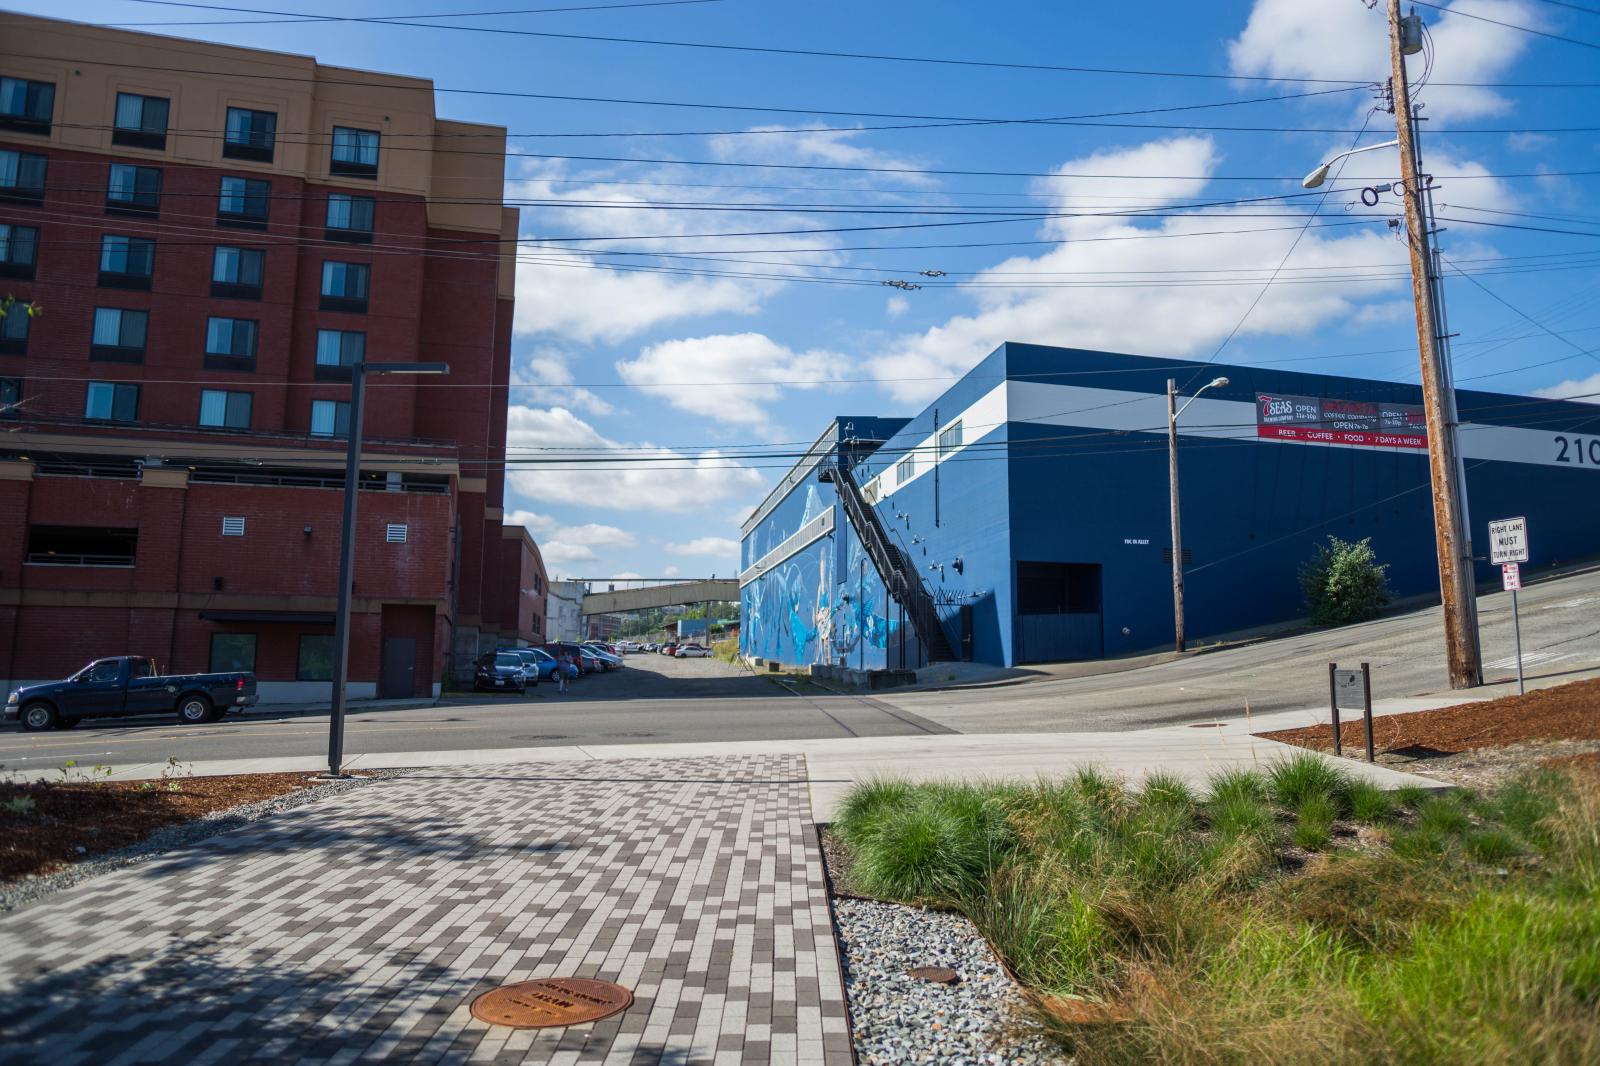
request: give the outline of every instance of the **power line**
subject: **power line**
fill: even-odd
[[[1357,85],[1370,84],[1370,79],[1301,78],[1030,63],[794,48],[567,33],[494,27],[448,26],[400,21],[404,16],[340,17],[329,16],[329,20],[394,25],[406,25],[471,32],[645,46],[804,57],[1058,73],[1092,74],[1247,82],[1279,82]],[[133,0],[147,4],[294,17],[299,13],[195,3],[180,3],[175,0]],[[1435,83],[1479,87],[1594,87],[1600,83],[1528,83],[1518,86],[1488,83]]]
[[[1566,36],[1466,12],[1456,7],[1448,7],[1425,0],[1409,0],[1416,5],[1432,9],[1447,14],[1490,24],[1535,36],[1592,49],[1600,50],[1600,44]],[[137,0],[137,2],[146,2],[146,0]]]

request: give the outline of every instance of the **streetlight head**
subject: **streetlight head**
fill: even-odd
[[[1225,376],[1219,376],[1211,381],[1207,387],[1216,387],[1218,388],[1227,386],[1230,382],[1229,378]]]
[[[1319,188],[1325,181],[1331,166],[1331,162],[1323,164],[1306,176],[1302,181],[1303,188],[1310,189]]]

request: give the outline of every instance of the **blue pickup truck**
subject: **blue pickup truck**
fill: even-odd
[[[95,660],[67,679],[22,687],[9,694],[4,711],[5,721],[19,721],[27,731],[74,728],[83,718],[176,712],[181,722],[189,724],[208,723],[230,712],[243,710],[257,701],[254,673],[242,672],[166,676],[158,675],[154,661],[146,657],[120,656]]]

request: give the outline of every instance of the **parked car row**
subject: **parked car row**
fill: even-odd
[[[576,680],[586,674],[601,673],[620,668],[625,664],[622,655],[604,644],[594,643],[550,642],[539,646],[500,648],[480,656],[475,667],[474,689],[480,691],[523,691],[544,681],[556,680],[558,672],[570,680]]]
[[[709,648],[696,642],[679,642],[674,640],[658,645],[651,645],[652,649],[663,655],[680,658],[699,657],[709,657],[712,653]]]

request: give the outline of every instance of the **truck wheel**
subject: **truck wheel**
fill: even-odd
[[[196,694],[183,697],[180,701],[178,708],[178,714],[181,722],[185,724],[204,724],[213,721],[216,717],[212,702],[203,695]]]
[[[57,711],[52,705],[42,702],[34,702],[22,708],[20,717],[24,730],[34,732],[46,731],[56,728],[60,720]]]

